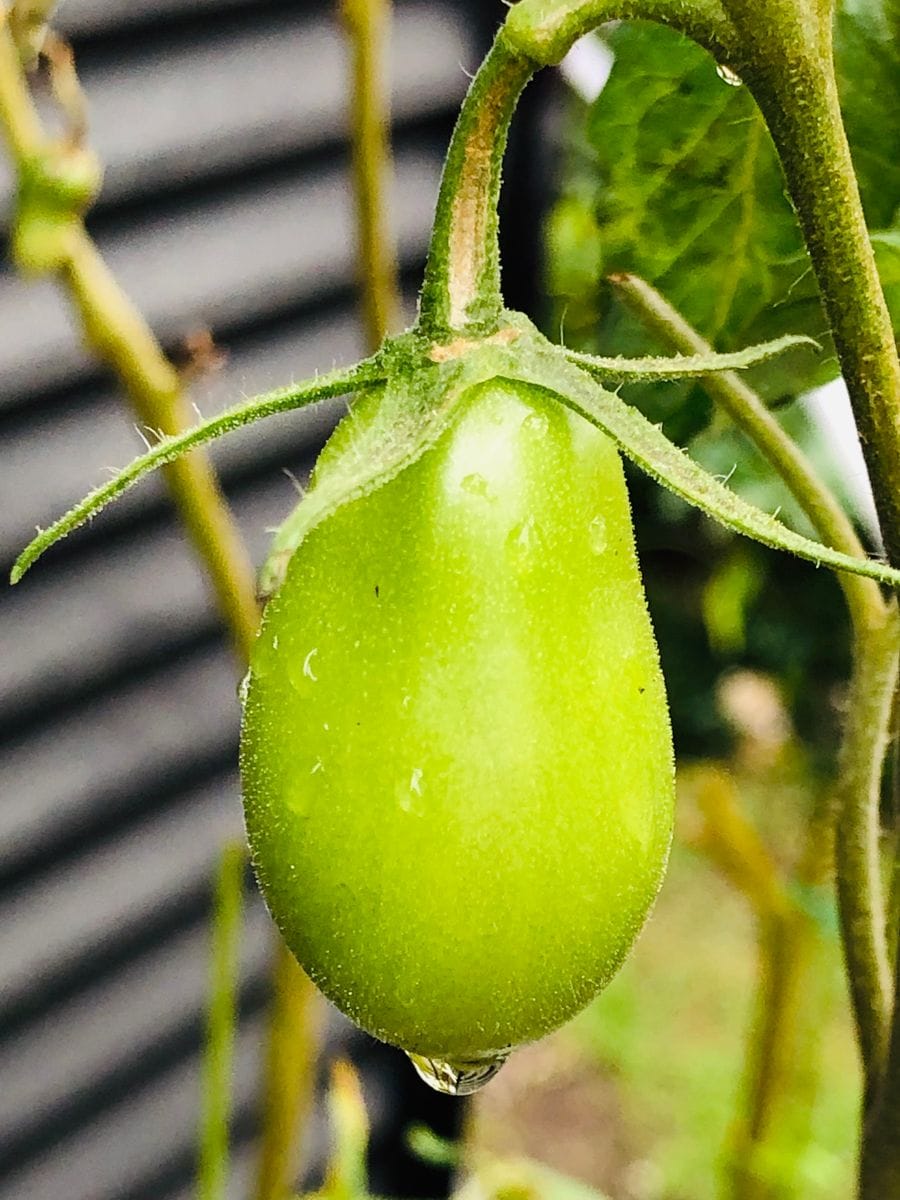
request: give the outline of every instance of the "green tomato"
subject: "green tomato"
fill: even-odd
[[[642,926],[662,879],[673,818],[673,760],[664,688],[636,560],[628,500],[618,453],[606,437],[542,392],[495,380],[467,397],[436,444],[387,483],[340,508],[305,535],[266,611],[245,694],[242,769],[247,831],[262,890],[290,949],[328,998],[372,1035],[429,1059],[472,1065],[547,1033],[571,1017],[609,981]],[[353,453],[353,417],[342,424],[319,461],[314,487],[338,456]]]

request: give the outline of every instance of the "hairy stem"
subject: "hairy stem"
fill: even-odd
[[[836,863],[842,939],[867,1083],[867,1105],[873,1102],[885,1068],[893,1005],[893,988],[888,941],[888,914],[881,866],[879,809],[884,763],[889,744],[890,718],[897,678],[900,631],[896,608],[888,610],[880,626],[872,625],[854,638],[854,666],[850,684],[837,790]]]
[[[830,16],[809,31],[796,20],[774,26],[746,0],[730,0],[735,22],[740,22],[744,76],[761,109],[774,140],[811,257],[861,437],[889,559],[900,561],[900,360],[866,224],[841,113],[831,46]]]
[[[388,108],[382,65],[391,13],[391,0],[341,0],[341,11],[348,33],[353,61],[352,72],[351,106],[354,189],[357,216],[358,268],[363,298],[363,314],[368,343],[375,350],[396,326],[400,309],[395,248],[389,225],[385,192],[391,161]]]
[[[900,1127],[900,1021],[894,1020],[882,1087],[873,1102],[865,1124],[861,1160],[860,1183],[860,1200],[883,1200],[887,1197],[900,1196],[900,1154],[897,1150],[898,1134]],[[894,995],[900,997],[900,953],[895,962]]]
[[[839,900],[846,960],[861,1049],[869,1080],[877,1079],[884,1061],[891,1009],[891,992],[885,899],[882,886],[879,847],[879,803],[881,778],[886,753],[898,647],[897,607],[886,605],[875,582],[841,572],[838,579],[845,595],[852,620],[854,661],[836,792],[836,856]],[[725,372],[705,376],[704,386],[779,473],[826,543],[855,556],[864,553],[853,526],[800,448],[786,434],[758,396],[733,373]],[[689,355],[709,353],[710,347],[654,288],[632,276],[615,276],[612,284],[632,311],[669,346]]]
[[[511,120],[519,96],[534,72],[534,63],[510,50],[501,36],[497,39],[473,81],[460,112],[446,160],[438,201],[421,302],[421,325],[426,334],[439,341],[454,331],[495,333],[503,307],[500,286],[497,207],[501,180],[501,166]]]

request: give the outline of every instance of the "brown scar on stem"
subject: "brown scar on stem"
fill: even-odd
[[[501,345],[511,344],[521,336],[521,331],[514,328],[504,328],[489,337],[478,339],[457,338],[445,345],[434,344],[427,353],[432,362],[441,363],[462,357],[468,352],[486,344]]]
[[[475,125],[467,141],[465,149],[466,167],[453,203],[449,252],[451,267],[449,280],[450,320],[451,327],[463,327],[466,322],[467,308],[476,295],[484,259],[486,228],[491,215],[485,198],[489,191],[490,178],[495,168],[496,148],[492,134],[496,126],[498,111],[502,109],[507,91],[506,79],[498,79],[483,98]]]

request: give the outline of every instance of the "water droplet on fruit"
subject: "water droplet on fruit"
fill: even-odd
[[[503,1051],[492,1057],[468,1062],[464,1061],[453,1063],[408,1052],[408,1057],[420,1078],[434,1090],[446,1095],[457,1096],[468,1095],[477,1091],[495,1077],[509,1057],[509,1051]]]
[[[492,499],[492,494],[488,482],[482,474],[472,473],[467,475],[461,480],[460,485],[461,489],[467,493],[485,499]]]
[[[603,553],[607,546],[607,531],[605,519],[602,516],[598,515],[593,518],[588,527],[588,537],[590,547],[593,553],[598,555]]]
[[[716,72],[720,79],[730,86],[735,87],[741,87],[743,82],[741,78],[732,68],[725,64],[716,64]]]
[[[318,677],[314,672],[312,664],[314,658],[318,653],[318,648],[313,648],[306,656],[303,663],[303,675],[314,682],[318,682]]]
[[[312,768],[310,774],[315,774],[322,771],[324,768],[321,759],[317,759]]]
[[[542,542],[542,536],[539,528],[533,518],[530,517],[514,526],[507,537],[507,549],[515,564],[520,568],[524,568],[530,565],[536,558]]]
[[[423,769],[414,767],[407,783],[399,787],[397,792],[399,805],[402,811],[420,816],[423,810],[422,799],[424,789],[423,780]]]
[[[549,430],[549,420],[545,415],[537,412],[532,412],[522,420],[522,429],[533,435],[542,436]]]

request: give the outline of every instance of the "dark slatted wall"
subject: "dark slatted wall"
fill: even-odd
[[[18,589],[0,594],[0,1200],[158,1200],[189,1195],[211,874],[222,838],[241,829],[235,763],[238,716],[235,673],[203,584],[157,479],[144,485],[46,559]],[[329,5],[261,0],[63,0],[57,24],[73,39],[91,108],[92,139],[107,167],[103,196],[89,223],[113,269],[170,347],[194,328],[210,327],[229,356],[223,370],[197,385],[194,396],[203,413],[362,353],[353,289],[354,236],[346,164],[344,45]],[[4,570],[36,525],[45,523],[142,448],[116,388],[83,353],[62,299],[50,283],[23,284],[5,266],[0,273],[0,547]],[[484,47],[487,4],[414,0],[397,4],[392,58],[397,177],[392,210],[406,282],[418,283],[442,154],[467,77]],[[213,452],[256,560],[295,496],[282,467],[302,475],[340,410],[339,405],[271,421],[216,447]],[[243,948],[243,1016],[238,1046],[235,1197],[246,1195],[270,932],[261,904],[251,899]],[[370,1088],[374,1119],[387,1121],[388,1100],[377,1078]],[[0,167],[0,216],[9,213],[11,180],[6,165]],[[322,1156],[323,1130],[314,1123],[311,1151]],[[331,1039],[351,1037],[335,1019]]]

